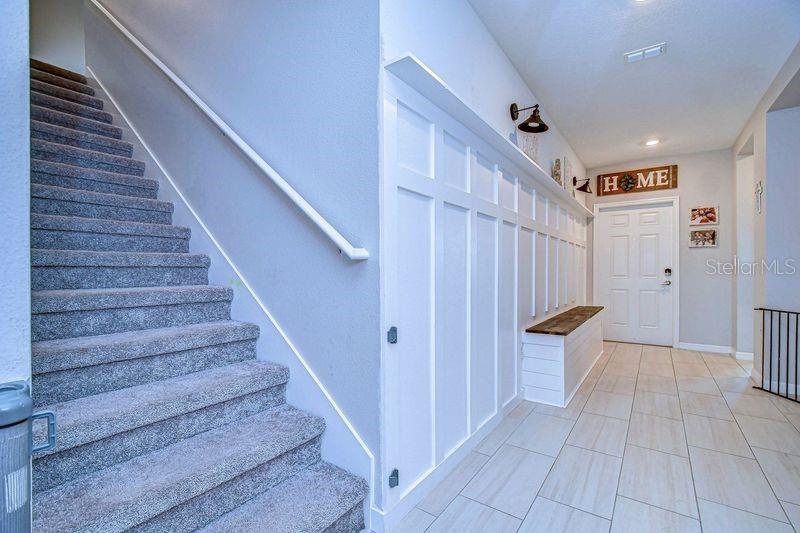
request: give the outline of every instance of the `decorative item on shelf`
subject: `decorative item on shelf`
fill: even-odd
[[[690,231],[689,248],[716,247],[718,243],[717,230],[715,229],[706,229],[702,230],[694,230]]]
[[[574,176],[573,177],[573,195],[575,190],[589,194],[592,194],[592,191],[590,187],[590,183],[591,179],[587,177],[581,180]],[[576,188],[578,181],[583,181],[584,183]]]
[[[719,207],[710,207],[706,206],[704,207],[695,207],[690,210],[690,226],[718,225],[719,221]]]
[[[510,105],[510,114],[513,121],[517,121],[519,118],[519,113],[528,110],[533,109],[533,111],[529,118],[518,125],[518,129],[525,132],[534,133],[540,133],[548,131],[549,127],[540,117],[539,109],[539,105],[537,104],[533,106],[520,109],[515,102]]]
[[[677,188],[678,182],[678,169],[677,165],[662,166],[603,174],[597,176],[597,195],[601,196],[657,190]]]
[[[568,178],[573,175],[573,167],[571,162],[567,156],[562,156],[562,174],[563,178],[562,183],[562,187],[566,190],[568,186]]]
[[[518,136],[520,142],[519,147],[529,158],[538,163],[539,148],[538,135],[528,133],[524,133]]]
[[[553,161],[552,170],[551,174],[553,179],[561,186],[563,187],[562,178],[562,164],[561,159],[558,158]]]

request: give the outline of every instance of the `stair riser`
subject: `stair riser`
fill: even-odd
[[[66,100],[100,110],[103,110],[104,102],[100,99],[81,92],[70,90],[56,85],[44,83],[39,80],[31,80],[31,91]]]
[[[329,527],[324,530],[324,533],[350,533],[362,531],[365,527],[364,520],[364,504],[363,500],[348,511]]]
[[[96,93],[93,88],[85,84],[74,81],[36,69],[31,69],[31,78],[40,81],[92,96]]]
[[[194,285],[208,285],[208,267],[156,267],[136,266],[132,267],[90,266],[65,266],[57,267],[32,267],[32,290],[70,289],[114,288]]]
[[[72,129],[68,129],[73,135],[69,136],[52,131],[42,131],[36,124],[32,124],[31,129],[31,138],[52,142],[89,150],[127,157],[131,157],[133,152],[131,145],[108,137],[98,136]]]
[[[74,250],[148,252],[172,252],[187,253],[189,249],[189,240],[181,238],[140,235],[109,234],[43,229],[31,229],[31,247],[36,248]]]
[[[230,301],[216,301],[168,305],[158,305],[147,307],[137,307],[36,314],[32,315],[32,340],[35,341],[97,335],[154,328],[175,326],[230,319]]]
[[[168,225],[172,223],[172,213],[167,211],[125,208],[126,207],[95,204],[54,199],[33,197],[31,201],[31,213],[67,216],[113,220],[140,222]]]
[[[143,198],[153,199],[157,199],[157,190],[148,188],[129,186],[124,184],[86,179],[68,176],[31,171],[31,181],[38,184],[56,186],[66,188],[113,194]]]
[[[285,403],[285,383],[267,389],[236,398],[182,415],[164,420],[98,441],[34,459],[33,476],[33,492],[40,492],[90,473],[156,450],[211,429],[235,422],[245,417]]]
[[[30,92],[31,104],[51,109],[72,115],[89,119],[103,123],[112,124],[113,118],[109,113],[58,98],[35,92]]]
[[[88,119],[78,116],[38,106],[31,106],[31,119],[81,131],[113,138],[118,139],[122,139],[122,129],[109,124]]]
[[[209,523],[254,497],[268,490],[298,472],[316,463],[321,459],[320,448],[320,437],[316,437],[292,450],[227,482],[222,484],[207,492],[171,509],[130,530],[137,533],[190,532]]]
[[[242,361],[256,359],[256,340],[254,339],[165,354],[55,372],[33,376],[34,402],[37,407],[157,381]]]
[[[76,166],[86,168],[91,168],[108,172],[138,176],[144,176],[144,165],[129,166],[125,164],[111,161],[105,161],[100,157],[95,157],[91,154],[72,154],[61,151],[55,151],[45,150],[32,146],[31,149],[31,158]]]

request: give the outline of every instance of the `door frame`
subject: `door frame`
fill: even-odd
[[[594,219],[596,220],[601,210],[606,208],[637,207],[659,204],[670,204],[673,209],[673,271],[672,277],[673,299],[673,333],[672,348],[678,348],[680,343],[679,331],[680,301],[680,208],[679,197],[675,196],[662,197],[613,202],[595,203],[593,207]],[[592,268],[593,287],[592,291],[593,301],[597,301],[598,287],[597,271],[595,267],[598,263],[597,250],[597,236],[598,225],[593,223]]]

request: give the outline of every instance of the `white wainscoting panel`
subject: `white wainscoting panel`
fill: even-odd
[[[523,375],[540,370],[522,369],[522,331],[530,325],[585,301],[585,217],[565,208],[534,177],[471,130],[394,76],[386,75],[384,104],[383,259],[385,324],[398,327],[398,343],[388,344],[384,354],[384,429],[383,480],[395,467],[399,472],[399,486],[382,488],[384,510],[390,511],[441,464],[466,443],[475,443],[471,437],[495,420],[519,398]]]

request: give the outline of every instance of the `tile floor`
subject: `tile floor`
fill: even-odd
[[[658,347],[606,342],[603,355],[566,409],[522,401],[429,496],[407,515],[393,532],[635,532],[793,532],[800,524],[800,405],[756,390],[748,377],[750,369],[729,356]]]

